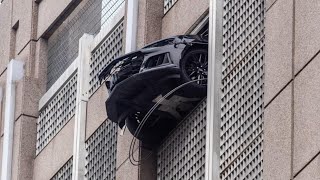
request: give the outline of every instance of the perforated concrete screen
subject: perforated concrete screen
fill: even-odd
[[[222,74],[221,120],[220,145],[220,172],[221,179],[262,179],[262,145],[263,139],[262,135],[263,129],[263,78],[264,72],[263,68],[264,62],[264,18],[265,4],[264,0],[224,0],[223,17],[223,51]]]
[[[73,12],[69,17],[73,17],[71,19],[67,19],[52,35],[48,40],[48,53],[47,76],[47,89],[49,89],[68,67],[75,60],[78,55],[79,45],[79,40],[84,33],[92,34],[96,34],[100,31],[101,23],[102,0],[88,0],[80,9]]]
[[[263,81],[264,71],[263,67],[264,63],[264,24],[265,4],[264,0],[223,0],[223,50],[221,100],[221,120],[220,143],[220,178],[228,180],[241,179],[249,180],[254,179],[262,179],[263,125]],[[191,131],[197,131],[196,124],[202,123],[205,130],[205,121],[196,109],[193,113],[168,138],[159,149],[158,158],[158,179],[204,179],[204,172],[198,170],[205,166],[204,162],[205,154],[199,157],[198,151],[190,150],[190,142],[194,143],[193,149],[204,148],[205,144],[199,146],[198,142],[205,142],[205,134],[199,136],[199,134],[187,134]],[[200,173],[194,177],[194,172]]]
[[[86,33],[94,35],[98,33],[102,27],[108,26],[110,21],[125,4],[125,0],[89,0],[83,5],[78,5],[82,8],[76,10],[70,15],[71,19],[67,19],[52,35],[48,40],[48,55],[47,78],[47,89],[49,89],[54,83],[74,60],[75,60],[78,55],[79,44],[79,40],[85,32]]]
[[[76,105],[77,79],[77,73],[75,73],[66,83],[46,105],[40,110],[39,117],[37,121],[37,135],[36,154],[38,154],[53,138],[67,123],[72,118],[75,113]]]
[[[206,141],[205,137],[206,131],[205,124],[206,126],[206,101],[202,101],[187,117],[166,139],[161,145],[158,149],[157,158],[157,179],[160,180],[178,179],[185,180],[200,180],[204,179],[205,171],[205,145]]]
[[[89,80],[90,87],[89,94],[93,94],[100,86],[101,84],[98,79],[98,76],[101,70],[103,70],[107,64],[108,64],[117,57],[123,54],[123,35],[124,25],[122,21],[107,37],[103,42],[92,54],[90,61],[90,82]]]
[[[107,120],[100,126],[86,142],[86,148],[87,152],[86,161],[86,175],[85,175],[88,180],[115,180],[116,172],[116,163],[117,141],[117,137],[118,129],[117,124],[111,122]]]
[[[59,170],[50,180],[72,180],[72,166],[73,160],[71,157]]]
[[[166,14],[174,5],[178,0],[164,0],[164,14]]]

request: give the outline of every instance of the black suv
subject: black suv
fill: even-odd
[[[121,128],[126,124],[130,132],[134,134],[145,115],[155,103],[171,90],[184,83],[193,81],[166,98],[153,112],[141,130],[135,137],[149,144],[153,144],[157,143],[173,129],[199,102],[202,99],[206,96],[206,90],[208,66],[208,42],[207,38],[199,35],[181,35],[158,41],[148,45],[137,51],[125,55],[115,59],[105,67],[99,76],[100,81],[106,80],[106,85],[109,92],[109,97],[106,102],[106,106],[108,118],[112,121],[118,123]]]

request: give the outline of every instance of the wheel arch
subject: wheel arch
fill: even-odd
[[[182,52],[180,61],[179,62],[179,66],[181,69],[181,61],[188,52],[193,50],[200,49],[204,49],[208,50],[208,44],[198,43],[193,43],[193,44],[186,47],[185,48]]]

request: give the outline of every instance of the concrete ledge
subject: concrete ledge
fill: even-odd
[[[56,27],[60,25],[63,21],[73,10],[78,4],[81,1],[77,0],[53,0],[55,1],[49,0],[41,0],[39,4],[38,22],[37,33],[38,39],[43,36],[47,38],[50,36],[55,28],[53,27]]]
[[[77,70],[79,61],[79,57],[77,57],[73,62],[59,78],[52,86],[42,97],[39,102],[39,112],[54,96],[62,87],[67,81],[75,72]]]

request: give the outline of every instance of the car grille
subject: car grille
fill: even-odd
[[[152,57],[148,59],[146,63],[145,68],[150,68],[155,67],[160,65],[169,63],[169,55],[168,53],[164,53],[164,54],[157,55]]]
[[[112,74],[111,72],[111,77],[109,81],[106,82],[107,84],[108,89],[112,90],[115,85],[128,78],[135,74],[139,73],[142,63],[143,57],[135,57],[123,61],[121,64],[115,66],[120,66],[115,68],[116,69]]]

